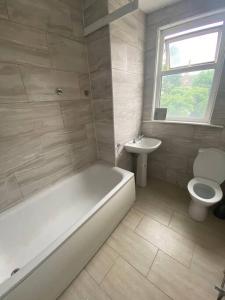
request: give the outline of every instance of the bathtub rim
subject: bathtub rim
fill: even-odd
[[[91,217],[97,213],[102,207],[106,205],[109,200],[116,194],[120,191],[125,184],[134,178],[134,173],[131,172],[118,167],[114,167],[109,164],[102,162],[97,161],[96,163],[90,165],[86,168],[84,168],[77,173],[72,176],[77,175],[88,168],[94,165],[103,165],[109,167],[109,169],[112,169],[119,173],[122,177],[121,181],[111,190],[88,212],[62,234],[55,240],[51,243],[35,257],[29,261],[26,265],[21,268],[20,271],[13,276],[7,279],[0,284],[0,299],[4,298],[9,293],[28,277],[42,264],[47,260],[49,256],[53,255],[72,235],[89,221]],[[69,178],[63,180],[48,188],[52,189],[59,183]],[[46,189],[39,193],[47,192]],[[24,200],[27,201],[28,199]]]

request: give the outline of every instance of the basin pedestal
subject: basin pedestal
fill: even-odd
[[[141,187],[145,187],[147,183],[147,164],[148,154],[154,151],[160,147],[161,143],[161,141],[157,139],[144,137],[143,136],[137,140],[133,139],[135,140],[129,142],[125,144],[125,149],[130,153],[138,154],[137,159],[136,180],[136,184]]]
[[[141,187],[145,187],[147,184],[147,164],[148,154],[146,153],[139,153],[137,157],[137,164],[136,177],[136,181],[137,185]]]

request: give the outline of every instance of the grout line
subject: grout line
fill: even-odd
[[[118,255],[114,262],[112,264],[109,269],[106,273],[103,278],[99,284],[101,286],[103,282],[112,269],[115,265],[117,261],[120,256],[117,252],[116,252]],[[110,247],[109,244],[108,246]],[[113,248],[112,249],[115,251]]]
[[[6,11],[7,13],[8,19],[1,18],[1,21],[3,19],[4,20],[11,21],[10,15],[9,12],[7,0],[5,0]]]
[[[151,241],[150,241],[142,236],[137,232],[135,231],[136,234],[143,239],[155,247],[164,252],[173,259],[185,267],[187,267],[187,265],[186,265],[180,261],[173,257],[164,250],[162,249],[157,245],[156,245]],[[177,231],[176,233],[178,234]],[[190,241],[189,239],[188,241]],[[193,242],[192,240],[191,242]]]
[[[157,219],[156,218],[156,217],[145,213],[137,207],[132,207],[134,208],[139,212],[143,214],[143,216],[142,220],[145,216],[146,217],[153,220],[154,221],[155,221],[166,227],[168,227],[168,225],[167,225],[164,223],[163,223]]]
[[[176,300],[173,298],[169,295],[163,290],[162,290],[160,286],[159,286],[148,278],[147,279],[155,288],[159,290],[170,299],[172,300]]]
[[[153,265],[156,259],[156,257],[157,257],[160,250],[159,248],[158,248],[154,258],[149,268],[146,278],[148,278],[149,275]]]
[[[21,65],[20,64],[16,64],[15,62],[15,64],[17,67],[19,71],[20,76],[24,90],[25,93],[27,98],[27,103],[31,103],[32,102],[29,96],[29,94],[27,90],[27,87],[26,87],[23,75],[21,68]]]
[[[133,232],[137,234],[136,231],[137,228],[140,224],[145,216],[143,213],[140,219],[137,224],[133,230]]]
[[[23,29],[25,29],[38,32],[39,33],[48,33],[53,35],[57,35],[62,38],[63,38],[80,43],[83,43],[83,40],[84,36],[80,37],[76,37],[74,34],[73,28],[71,28],[71,36],[68,36],[56,31],[49,31],[47,25],[45,29],[43,28],[37,27],[30,24],[25,24],[14,20],[10,18],[9,12],[8,5],[6,5],[7,11],[8,19],[1,17],[0,18],[1,21],[3,21],[14,24],[14,25],[18,25],[25,28]],[[71,20],[72,22],[72,19]]]
[[[159,290],[164,294],[170,298],[171,300],[175,300],[172,298],[167,294],[159,287],[157,285],[147,278],[147,275],[142,274],[139,270],[135,267],[123,257],[119,254],[119,257],[123,260],[128,264],[129,264],[131,268],[135,270],[135,271],[139,273],[139,274],[144,280],[148,280],[153,286]],[[159,248],[158,251],[160,250]],[[155,261],[155,258],[154,259]]]
[[[192,270],[193,262],[194,254],[198,245],[199,244],[195,243],[192,253],[191,261],[190,262],[189,269]]]
[[[170,230],[171,229],[170,225],[171,225],[172,220],[174,216],[174,213],[176,212],[173,211],[170,217],[170,218],[169,222],[167,226]]]
[[[145,275],[133,265],[132,266],[131,262],[128,261],[127,258],[124,257],[118,250],[107,244],[109,246],[118,254],[118,256],[116,260],[117,262],[118,258],[124,259],[123,260],[125,261],[134,269],[143,277],[145,278],[147,276]]]

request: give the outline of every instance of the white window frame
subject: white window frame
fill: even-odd
[[[156,63],[156,69],[154,91],[152,119],[154,122],[154,115],[155,109],[160,107],[160,99],[161,95],[162,79],[163,75],[167,75],[178,74],[184,72],[198,71],[202,70],[215,69],[213,81],[209,96],[207,108],[204,118],[200,119],[182,118],[169,118],[167,117],[165,121],[188,123],[203,123],[210,124],[212,115],[219,86],[225,58],[225,10],[221,10],[210,14],[206,14],[190,18],[185,21],[162,27],[158,29],[158,39]],[[206,29],[195,32],[190,33],[186,33],[182,35],[174,37],[171,37],[167,40],[174,41],[183,40],[185,36],[188,37],[201,35],[204,31],[205,34],[216,31],[219,32],[218,40],[216,57],[214,62],[203,63],[190,66],[179,67],[173,68],[167,71],[162,71],[163,56],[164,44],[165,40],[165,36],[173,35],[180,32],[184,32],[192,28],[204,26],[210,24],[219,22],[220,21],[224,21],[224,25]]]

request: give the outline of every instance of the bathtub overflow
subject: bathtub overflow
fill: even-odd
[[[20,269],[21,268],[17,268],[13,270],[11,274],[11,276],[15,275]]]

